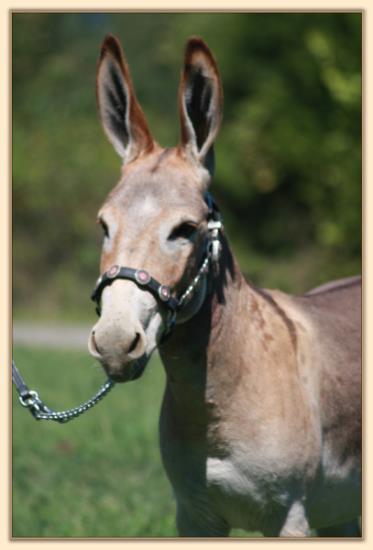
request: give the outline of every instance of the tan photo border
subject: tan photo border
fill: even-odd
[[[18,1],[3,0],[0,9],[1,70],[0,103],[0,122],[1,128],[0,153],[0,246],[2,254],[0,277],[0,351],[1,367],[0,402],[1,436],[0,484],[0,545],[2,549],[17,545],[27,548],[37,548],[39,544],[51,550],[66,544],[79,549],[93,544],[95,548],[106,548],[110,544],[124,544],[128,548],[142,548],[146,546],[164,544],[168,546],[191,544],[197,547],[204,545],[224,547],[243,544],[266,549],[276,543],[290,545],[294,548],[304,544],[316,544],[321,548],[329,548],[338,545],[365,545],[371,543],[369,515],[372,487],[369,463],[372,445],[368,437],[369,420],[372,421],[372,401],[369,396],[373,389],[372,376],[373,365],[369,365],[372,345],[369,341],[368,327],[370,323],[372,300],[369,281],[370,261],[368,251],[369,236],[372,237],[372,222],[368,216],[373,181],[369,177],[372,171],[372,155],[369,156],[369,133],[372,123],[371,103],[373,98],[372,85],[372,62],[367,54],[372,52],[373,28],[373,2],[368,0],[355,1],[313,0],[281,1],[225,0],[174,2],[169,1],[113,0],[107,3],[97,0],[74,2],[70,0],[60,2],[48,0],[36,2],[30,0]],[[11,539],[11,420],[10,416],[12,391],[10,371],[12,334],[11,297],[11,85],[10,77],[11,59],[11,12],[16,11],[74,11],[228,11],[354,11],[363,13],[363,209],[363,410],[364,414],[363,435],[363,541],[344,540],[260,540],[238,539],[195,541],[159,539],[151,541],[122,539],[37,539],[33,540]]]

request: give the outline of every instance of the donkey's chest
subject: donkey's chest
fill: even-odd
[[[190,446],[184,443],[169,440],[163,447],[164,462],[177,499],[191,510],[198,509],[208,517],[212,514],[223,519],[231,526],[251,531],[265,529],[268,521],[277,508],[285,510],[287,502],[289,498],[291,482],[277,469],[273,462],[269,465],[269,459],[265,460],[263,466],[263,456],[260,460],[251,448],[230,449],[224,457],[209,453],[204,443],[195,441]]]

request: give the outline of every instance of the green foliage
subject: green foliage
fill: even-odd
[[[221,207],[232,245],[247,275],[260,285],[279,286],[288,291],[300,292],[329,278],[360,272],[361,224],[361,13],[191,13],[13,14],[13,225],[14,303],[16,311],[31,312],[38,310],[49,316],[72,315],[88,316],[87,283],[95,280],[98,270],[100,239],[94,223],[98,208],[119,176],[119,160],[105,139],[96,116],[94,75],[100,44],[107,31],[120,37],[129,61],[137,93],[156,138],[164,145],[176,144],[178,137],[176,95],[185,39],[193,33],[204,37],[218,60],[224,84],[225,117],[216,146],[217,167],[213,191]]]

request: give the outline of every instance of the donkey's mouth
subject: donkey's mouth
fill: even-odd
[[[117,383],[122,383],[132,381],[137,379],[142,376],[149,359],[145,353],[143,356],[114,370],[103,362],[103,366],[110,379]]]
[[[148,362],[149,358],[145,353],[142,357],[134,361],[131,366],[132,375],[130,379],[131,381],[134,380],[138,379],[143,373],[145,369]]]

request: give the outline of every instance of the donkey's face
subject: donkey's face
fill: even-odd
[[[169,286],[177,293],[185,289],[195,274],[204,251],[208,209],[204,199],[213,165],[213,142],[220,125],[222,101],[221,85],[216,63],[202,39],[194,38],[188,40],[179,91],[179,107],[181,130],[181,142],[176,148],[162,149],[153,139],[135,95],[128,68],[119,44],[114,37],[108,35],[103,44],[97,74],[97,97],[100,116],[105,132],[123,161],[121,178],[99,211],[98,220],[105,232],[101,262],[101,272],[107,271],[114,265],[145,269],[152,277]],[[156,347],[164,330],[167,311],[151,293],[142,289],[130,280],[117,280],[105,288],[101,300],[101,317],[92,330],[89,341],[89,350],[103,365],[110,377],[118,381],[127,381],[138,377],[142,372],[152,352]],[[202,300],[197,298],[192,304],[193,314],[198,308]]]

